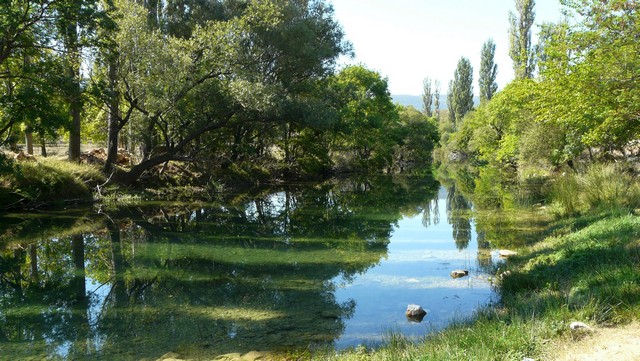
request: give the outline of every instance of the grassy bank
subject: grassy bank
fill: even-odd
[[[571,330],[570,323],[577,321],[599,328],[627,324],[640,319],[640,183],[637,177],[616,165],[593,165],[579,172],[559,175],[544,183],[550,186],[546,205],[541,208],[551,221],[538,236],[511,242],[518,254],[496,270],[495,282],[501,297],[500,303],[482,308],[472,319],[454,321],[452,325],[443,331],[433,333],[417,343],[393,333],[381,348],[370,350],[362,347],[337,354],[309,355],[318,359],[349,360],[519,360],[526,358],[538,360],[554,360],[554,345],[565,345],[587,336],[588,332]]]
[[[15,208],[35,208],[47,206],[60,206],[70,203],[91,201],[93,197],[93,192],[96,185],[104,182],[105,178],[98,167],[93,165],[83,165],[52,158],[38,158],[38,160],[17,162],[0,157],[0,210]]]
[[[570,322],[579,321],[597,328],[630,322],[640,316],[640,217],[632,215],[616,215],[598,214],[557,221],[549,230],[551,235],[528,247],[520,249],[517,257],[511,258],[499,273],[508,272],[500,280],[501,303],[481,309],[472,320],[460,320],[442,332],[437,332],[416,343],[397,335],[391,335],[383,347],[375,350],[357,349],[335,355],[314,356],[319,359],[352,360],[520,360],[526,357],[538,360],[553,359],[549,345],[554,342],[569,342],[583,336],[583,332],[571,331]]]

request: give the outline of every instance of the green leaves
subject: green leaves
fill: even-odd
[[[462,57],[458,62],[458,64],[454,74],[454,79],[450,85],[448,100],[450,112],[449,116],[455,126],[458,126],[466,114],[473,109],[473,69],[470,62],[467,58]]]
[[[509,44],[510,42],[509,54],[512,60],[516,79],[532,78],[534,69],[534,55],[531,42],[531,30],[535,17],[534,7],[535,5],[535,0],[515,0],[517,15],[511,12],[509,14],[509,21],[510,25],[509,34]]]
[[[496,81],[497,71],[497,65],[494,60],[495,54],[495,44],[491,38],[482,46],[479,82],[480,98],[481,102],[491,99],[498,88]]]
[[[548,80],[545,85],[548,90],[543,98],[544,105],[549,109],[545,114],[548,120],[566,125],[574,131],[581,133],[584,146],[589,147],[621,148],[640,135],[640,107],[638,81],[640,74],[640,46],[637,40],[640,36],[640,17],[631,4],[625,1],[602,2],[588,0],[565,2],[575,13],[581,16],[580,22],[567,31],[557,26],[554,36],[550,37],[544,52],[552,59],[546,62],[541,75]],[[553,97],[553,93],[560,95]]]

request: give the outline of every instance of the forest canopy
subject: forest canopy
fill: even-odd
[[[107,145],[103,169],[107,175],[117,169],[115,179],[126,184],[135,182],[149,169],[172,161],[187,162],[209,172],[223,169],[248,167],[275,174],[316,176],[337,170],[395,171],[430,167],[430,153],[437,140],[435,120],[425,116],[404,118],[391,100],[386,79],[376,72],[358,64],[340,69],[336,65],[339,57],[351,55],[352,49],[327,2],[319,0],[274,1],[242,0],[142,2],[126,0],[19,0],[0,10],[0,21],[4,29],[0,45],[0,76],[4,80],[0,92],[0,144],[16,148],[18,141],[26,137],[26,148],[31,154],[34,139],[42,144],[43,156],[47,141],[69,139],[69,160],[80,160],[80,144],[93,141]],[[131,168],[115,167],[121,147],[133,155]],[[415,127],[425,128],[424,140],[408,139]],[[413,143],[431,147],[414,151],[408,148]]]

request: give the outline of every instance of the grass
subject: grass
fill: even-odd
[[[550,199],[552,213],[559,217],[573,216],[589,212],[598,211],[617,212],[623,214],[640,207],[640,181],[629,171],[630,167],[623,164],[592,164],[584,169],[577,172],[564,174],[556,178],[552,185]]]
[[[538,360],[553,359],[548,353],[550,343],[571,341],[582,336],[568,329],[572,321],[580,321],[596,327],[622,324],[637,320],[640,311],[640,216],[614,213],[589,213],[579,217],[557,221],[547,230],[548,236],[518,250],[520,255],[508,261],[506,270],[510,272],[500,283],[501,302],[478,311],[472,319],[457,321],[443,331],[435,332],[416,343],[394,334],[381,348],[373,350],[358,348],[335,354],[322,353],[310,356],[315,359],[346,360],[520,360],[526,357]]]
[[[92,189],[95,185],[105,181],[105,177],[96,166],[79,164],[52,158],[40,158],[33,162],[16,162],[3,158],[0,162],[0,209],[9,209],[13,207],[31,208],[43,205],[60,205],[72,201],[87,201],[93,198]]]

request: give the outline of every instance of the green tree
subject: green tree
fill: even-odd
[[[439,139],[436,121],[434,117],[428,117],[413,107],[398,106],[399,120],[399,136],[400,140],[394,150],[394,156],[393,167],[397,172],[414,171],[422,171],[429,169],[429,165],[432,164],[432,154],[436,144]]]
[[[48,19],[55,18],[51,10],[57,1],[15,1],[13,2],[3,2],[0,8],[0,51],[0,83],[0,145],[8,143],[15,144],[18,125],[23,124],[26,134],[30,135],[34,127],[39,125],[38,119],[46,120],[46,117],[37,118],[36,109],[53,109],[42,103],[47,101],[47,94],[50,89],[45,83],[49,77],[44,75],[51,66],[50,62],[51,58],[48,51],[51,29]],[[29,96],[34,96],[34,105],[29,105]]]
[[[433,94],[432,79],[427,77],[423,81],[423,95],[422,93],[423,111],[427,117],[431,117],[433,113],[432,109],[433,101]]]
[[[448,84],[447,97],[448,120],[455,126],[455,122],[454,95],[454,87],[453,80],[450,80]]]
[[[64,65],[64,77],[60,88],[67,99],[71,121],[68,128],[69,132],[69,150],[68,154],[69,160],[78,161],[80,156],[81,140],[81,130],[82,114],[85,98],[85,83],[81,69],[84,61],[83,52],[94,47],[98,40],[96,36],[103,13],[97,0],[64,0],[56,3],[55,11],[58,15],[55,22],[56,26],[57,41],[62,45],[61,59]]]
[[[340,120],[337,126],[336,135],[335,150],[351,159],[349,163],[359,169],[380,169],[391,165],[393,146],[397,143],[398,113],[389,93],[387,80],[378,73],[360,66],[349,66],[334,77],[331,82],[331,90],[336,94]]]
[[[237,139],[232,144],[239,145],[247,140],[246,136],[257,139],[263,134],[269,134],[292,119],[286,114],[298,100],[312,91],[314,82],[324,78],[332,72],[337,56],[350,50],[348,43],[344,42],[342,30],[333,18],[333,9],[323,2],[252,2],[233,10],[235,15],[226,20],[207,21],[200,26],[195,26],[189,37],[167,35],[150,29],[145,20],[149,10],[124,0],[118,7],[118,31],[116,37],[118,59],[121,69],[118,82],[123,101],[119,124],[120,130],[131,121],[139,139],[151,136],[157,138],[157,146],[140,162],[118,178],[125,183],[134,182],[146,171],[157,165],[171,161],[194,161],[198,155],[227,150],[229,142],[219,137],[231,134]],[[269,131],[251,135],[265,129]]]
[[[433,99],[435,100],[433,101],[434,107],[434,113],[435,117],[439,120],[440,116],[440,98],[441,94],[440,93],[441,90],[440,85],[440,81],[435,79],[434,84]]]
[[[532,78],[534,70],[535,53],[532,48],[531,35],[531,28],[535,19],[535,11],[534,13],[535,0],[515,0],[517,15],[510,11],[509,16],[510,29],[509,30],[509,54],[513,62],[513,66],[516,79]]]
[[[495,54],[495,44],[492,39],[490,39],[483,44],[481,55],[481,61],[479,79],[480,101],[482,102],[490,100],[495,92],[496,92],[498,87],[496,82],[497,70],[497,65],[494,60]]]
[[[592,0],[562,2],[576,15],[577,24],[568,29],[561,24],[550,29],[544,49],[546,60],[542,67],[545,91],[542,96],[540,120],[550,122],[566,129],[572,136],[571,154],[575,156],[584,150],[601,148],[606,155],[615,150],[625,153],[627,144],[640,136],[640,99],[637,78],[640,65],[640,46],[636,40],[640,35],[640,17],[635,4],[623,1],[603,2]]]
[[[474,105],[473,100],[473,69],[470,62],[467,58],[462,57],[459,61],[456,68],[453,81],[450,84],[449,104],[450,114],[449,116],[453,123],[457,128],[467,113],[472,110]]]

